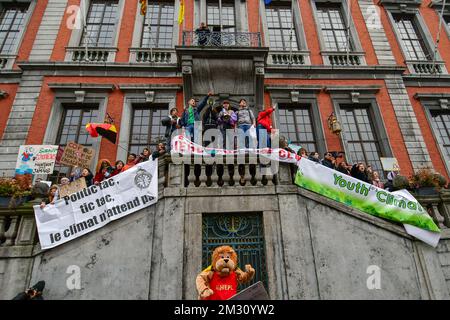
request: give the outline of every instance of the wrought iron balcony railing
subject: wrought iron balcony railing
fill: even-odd
[[[215,47],[261,47],[261,37],[260,33],[240,32],[216,32],[194,31],[183,31],[183,46]]]

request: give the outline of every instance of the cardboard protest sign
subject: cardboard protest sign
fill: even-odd
[[[86,147],[71,141],[65,147],[63,153],[59,162],[64,165],[71,166],[75,166],[83,168],[89,168],[95,155],[95,150],[92,148]]]
[[[60,197],[64,197],[77,192],[87,187],[86,182],[84,177],[82,177],[72,182],[67,185],[61,186],[59,190],[59,195]]]
[[[398,162],[396,158],[385,158],[381,157],[380,159],[384,171],[399,171],[400,168]]]
[[[58,146],[52,145],[22,145],[19,149],[18,158],[16,164],[16,168],[15,173],[20,175],[27,174],[52,174],[58,149]]]

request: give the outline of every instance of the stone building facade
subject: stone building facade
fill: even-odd
[[[13,176],[18,149],[21,144],[65,144],[72,140],[94,147],[98,159],[126,159],[127,150],[138,151],[145,146],[155,146],[164,133],[159,121],[175,106],[181,113],[185,101],[191,96],[200,97],[212,89],[216,105],[228,98],[235,107],[240,99],[246,97],[255,113],[273,105],[278,106],[272,120],[275,127],[292,141],[322,153],[328,150],[345,151],[349,162],[364,161],[381,170],[380,157],[397,157],[403,175],[409,175],[423,167],[432,168],[448,178],[450,171],[450,112],[448,106],[450,94],[450,6],[443,8],[441,1],[300,0],[290,1],[280,0],[264,6],[264,0],[185,0],[185,22],[177,24],[179,1],[150,1],[147,17],[141,16],[137,0],[34,0],[13,2],[1,0],[0,5],[0,174]],[[30,209],[4,210],[0,215],[0,298],[6,299],[38,279],[46,279],[49,298],[87,298],[195,299],[194,277],[207,264],[208,252],[216,243],[227,241],[240,249],[240,258],[256,264],[258,276],[274,299],[381,298],[448,299],[450,294],[450,247],[448,194],[444,193],[423,201],[443,230],[440,246],[436,250],[412,239],[399,226],[355,211],[296,187],[289,166],[282,166],[277,176],[265,178],[246,170],[246,185],[242,186],[231,176],[223,187],[218,185],[214,166],[212,174],[203,164],[198,168],[174,164],[166,157],[160,161],[160,200],[158,204],[65,245],[45,252],[40,250]],[[107,113],[113,117],[119,132],[118,144],[87,137],[83,127],[89,121],[102,122]],[[372,265],[381,267],[382,290],[369,290],[367,284],[367,268]],[[81,289],[71,290],[65,285],[70,265],[81,269]],[[199,44],[199,34],[194,31],[201,22],[207,22],[212,32],[206,44]],[[333,112],[342,124],[343,133],[338,137],[329,130],[327,120]],[[67,172],[68,168],[57,166],[53,179]],[[122,289],[104,291],[103,286]],[[84,17],[77,21],[77,11]]]

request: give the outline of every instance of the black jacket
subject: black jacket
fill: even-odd
[[[175,124],[172,123],[172,118],[171,116],[167,116],[163,118],[162,117],[161,124],[166,127],[165,136],[167,138],[169,138],[173,132],[177,129],[176,126],[176,125],[180,123],[180,118],[177,119],[177,123]]]
[[[358,164],[354,164],[351,170],[351,176],[364,182],[368,183],[372,184],[371,183],[368,178],[366,173],[364,172],[359,171],[357,165],[358,167]]]
[[[204,107],[206,106],[207,102],[208,96],[205,96],[200,102],[194,109],[194,120],[196,121],[200,121],[200,114]],[[182,115],[180,120],[180,124],[182,127],[186,127],[188,123],[189,118],[189,114],[188,110],[189,108],[189,104],[185,109]]]

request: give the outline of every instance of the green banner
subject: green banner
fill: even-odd
[[[394,194],[359,180],[306,159],[301,159],[295,180],[296,185],[324,196],[362,211],[371,215],[402,223],[411,225],[422,229],[434,232],[440,232],[440,230],[426,211],[415,199],[411,200],[399,195]]]

